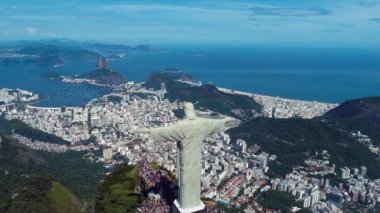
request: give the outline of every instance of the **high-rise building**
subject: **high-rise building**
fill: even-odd
[[[341,168],[342,175],[342,179],[346,179],[350,178],[350,169],[348,167],[345,167]]]
[[[295,190],[295,195],[296,199],[301,199],[303,196],[305,192],[303,191],[305,190]]]
[[[303,200],[303,208],[309,208],[311,205],[311,198],[312,200],[311,196],[306,196]]]
[[[108,148],[103,150],[103,155],[104,161],[111,160],[113,156],[113,152],[111,148]]]
[[[359,169],[358,168],[354,168],[353,170],[354,176],[357,176],[359,173]]]
[[[262,154],[259,154],[257,158],[258,158],[259,162],[259,168],[261,169],[265,169],[267,166],[267,159],[268,161],[269,154],[268,154],[264,152],[260,153]]]
[[[311,200],[311,205],[313,205],[319,201],[320,199],[320,193],[318,189],[314,189],[312,193],[311,194],[312,199]]]
[[[329,187],[329,179],[326,178],[325,180],[325,184],[324,185],[326,188]]]
[[[237,145],[242,153],[245,153],[247,149],[247,145],[245,141],[241,139],[238,139],[236,142]]]
[[[161,85],[161,91],[167,92],[166,91],[166,86],[164,82],[162,82]]]
[[[251,179],[253,175],[252,169],[251,171],[249,168],[246,174],[246,179],[247,181],[251,180]]]
[[[367,168],[364,166],[362,166],[361,169],[361,174],[363,177],[366,176]]]
[[[280,181],[280,179],[278,178],[274,178],[276,179],[272,181],[272,188],[273,190],[277,190],[278,185]]]
[[[278,185],[278,189],[279,191],[283,191],[286,192],[288,188],[288,181],[284,179],[280,181]]]

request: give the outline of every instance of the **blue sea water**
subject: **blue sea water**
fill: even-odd
[[[153,50],[127,53],[122,60],[109,60],[110,66],[120,72],[130,80],[139,81],[145,81],[152,71],[159,71],[171,67],[177,68],[187,72],[204,83],[211,83],[217,86],[261,94],[288,98],[338,103],[348,99],[370,96],[380,96],[380,48],[369,48],[307,47],[256,47],[234,46],[225,47],[205,46],[192,47],[188,46],[155,48]],[[61,82],[42,79],[41,74],[48,71],[56,71],[66,75],[82,74],[93,70],[95,66],[95,61],[90,62],[69,62],[60,67],[53,67],[17,64],[18,65],[0,65],[0,87],[20,88],[38,92],[51,96],[49,100],[38,103],[43,106],[73,106],[85,103],[91,99],[108,92],[106,89],[85,85],[65,84]]]
[[[22,64],[0,65],[0,88],[18,88],[39,93],[49,97],[48,99],[34,104],[36,105],[48,107],[71,106],[79,106],[86,103],[90,100],[109,92],[109,89],[96,87],[88,84],[68,84],[55,80],[50,80],[42,78],[42,74],[52,70],[59,71],[57,70],[67,71],[61,73],[75,73],[71,70],[76,70],[85,65],[84,63],[74,63],[58,68],[47,66],[39,66],[28,64],[29,65]]]

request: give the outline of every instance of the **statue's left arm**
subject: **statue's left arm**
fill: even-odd
[[[222,131],[224,131],[229,128],[229,124],[228,126],[227,123],[233,121],[233,119],[231,118],[228,118],[224,119],[208,119],[211,130],[211,133],[209,134],[216,134]]]

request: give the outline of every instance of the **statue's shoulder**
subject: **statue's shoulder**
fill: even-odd
[[[187,125],[196,124],[203,123],[207,123],[209,119],[203,118],[199,118],[198,116],[198,118],[190,120],[191,119],[183,119],[178,121],[177,124],[178,125],[180,126],[185,125],[185,126]]]
[[[217,121],[215,119],[205,118],[199,118],[199,122],[203,124],[210,124],[214,122],[215,121]]]

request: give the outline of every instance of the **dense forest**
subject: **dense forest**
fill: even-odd
[[[0,201],[0,212],[38,212],[45,213],[64,212],[80,212],[81,204],[79,200],[67,189],[58,182],[52,176],[45,174],[37,174],[26,178],[18,184],[12,192],[3,197]]]
[[[102,164],[93,162],[93,163],[83,159],[84,152],[76,152],[72,151],[60,154],[34,150],[10,140],[7,136],[2,136],[2,141],[0,151],[0,197],[12,191],[17,183],[24,180],[27,177],[36,173],[43,172],[47,173],[53,176],[61,183],[67,187],[76,195],[81,199],[92,200],[95,196],[97,188],[100,184],[100,180],[104,177]]]
[[[149,88],[160,89],[161,83],[165,83],[168,91],[165,97],[172,101],[178,100],[181,101],[189,101],[195,103],[199,103],[195,105],[200,109],[209,109],[213,111],[228,115],[234,116],[238,118],[246,120],[252,118],[255,113],[260,113],[262,109],[262,106],[247,96],[233,94],[229,94],[219,91],[215,86],[211,85],[204,85],[199,87],[195,87],[182,83],[175,81],[164,73],[152,73],[149,78],[145,83],[145,87]]]
[[[113,70],[106,68],[101,68],[103,69],[98,69],[90,72],[86,74],[80,76],[77,78],[84,78],[88,79],[95,80],[95,82],[99,84],[112,85],[119,85],[127,82],[127,80],[119,73]]]
[[[141,203],[143,198],[138,189],[140,185],[140,179],[138,173],[138,166],[129,166],[126,162],[116,167],[111,174],[106,177],[98,192],[96,196],[95,208],[95,212],[135,212],[137,208]]]
[[[267,209],[280,210],[284,212],[290,212],[290,208],[297,205],[295,199],[290,193],[272,190],[270,190],[260,194],[259,199],[258,197],[257,202],[263,206],[263,208]]]
[[[353,132],[361,131],[361,133],[368,135],[372,140],[374,144],[380,145],[380,97],[368,97],[364,98],[346,101],[339,106],[333,109],[328,112],[322,117],[320,119],[326,120],[340,128]]]
[[[65,140],[60,137],[35,129],[29,126],[20,120],[15,119],[11,120],[7,120],[4,118],[0,116],[0,133],[8,135],[14,132],[29,138],[33,140],[38,140],[51,143],[62,144],[69,144],[71,143]]]

